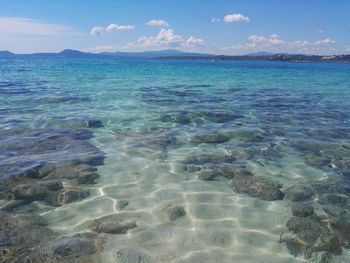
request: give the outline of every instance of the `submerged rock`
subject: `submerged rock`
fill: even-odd
[[[165,114],[160,117],[159,120],[163,122],[172,122],[180,124],[187,125],[194,123],[203,123],[203,119],[213,122],[218,123],[225,123],[230,122],[242,117],[241,115],[228,111],[195,111],[193,112],[182,111],[174,113],[169,114]]]
[[[321,234],[327,233],[327,229],[318,222],[318,221],[311,217],[293,217],[288,220],[287,225],[288,229],[294,234],[285,233],[281,235],[281,242],[286,242],[290,253],[296,256],[302,253],[306,255],[306,253],[317,241]]]
[[[177,144],[177,139],[173,135],[166,133],[162,133],[160,134],[155,134],[147,136],[143,136],[140,138],[136,139],[136,143],[135,145],[139,147],[148,147],[154,149],[163,149],[166,147]]]
[[[252,176],[247,176],[241,177],[234,178],[233,183],[234,192],[247,194],[252,197],[260,198],[261,199],[270,201],[283,199],[284,194],[279,190],[282,186],[280,183],[268,180],[262,177]]]
[[[202,170],[202,166],[200,165],[186,164],[182,164],[184,165],[180,165],[179,168],[183,171],[189,172],[190,173],[197,172]]]
[[[38,216],[24,215],[14,215],[9,213],[1,212],[0,210],[0,246],[3,252],[0,256],[0,262],[13,262],[13,259],[23,252],[27,250],[49,241],[57,237],[57,234],[45,226],[48,224],[45,220]]]
[[[339,170],[342,175],[348,177],[350,177],[350,159],[348,154],[344,155],[346,156],[338,156],[333,159],[333,161],[332,161],[337,170]]]
[[[321,253],[322,257],[326,260],[333,257],[332,255],[337,255],[342,253],[342,247],[348,247],[350,243],[350,217],[348,211],[343,207],[347,207],[349,191],[349,185],[345,182],[335,184],[323,183],[316,183],[305,185],[298,184],[286,190],[286,194],[285,199],[289,201],[296,201],[300,203],[293,203],[292,212],[293,210],[293,217],[287,221],[287,226],[290,232],[282,234],[281,240],[286,243],[288,250],[294,255],[303,254],[307,258],[313,258],[315,253]],[[318,197],[311,202],[321,204],[326,215],[319,215],[315,214],[312,204],[301,203],[309,200],[314,197]]]
[[[92,137],[92,133],[85,129],[79,130],[46,130],[32,133],[22,137],[16,136],[10,137],[0,145],[4,152],[4,163],[6,160],[6,165],[0,167],[0,178],[5,178],[15,176],[18,178],[24,178],[41,179],[47,175],[45,166],[55,165],[84,163],[90,165],[99,165],[103,164],[104,155],[101,151],[86,140]],[[13,159],[13,156],[21,156],[21,159]],[[30,158],[31,162],[28,161]]]
[[[223,123],[230,122],[242,117],[241,115],[232,113],[233,112],[227,111],[203,111],[205,112],[200,112],[200,113],[204,118],[209,120],[213,122],[219,123]]]
[[[193,142],[204,143],[223,143],[229,141],[230,139],[229,137],[223,134],[217,133],[209,133],[207,134],[200,134],[195,136],[193,140],[195,141]]]
[[[295,203],[297,204],[293,204],[292,208],[292,212],[293,216],[301,217],[305,217],[313,215],[314,211],[314,208],[310,205],[299,204]]]
[[[229,165],[223,164],[221,165],[220,165],[209,168],[212,172],[214,172],[220,175],[229,179],[239,178],[242,177],[253,176],[252,172],[249,171],[245,166],[241,165]]]
[[[89,119],[85,121],[86,123],[86,127],[89,128],[98,128],[103,127],[102,121],[101,121],[97,119]]]
[[[52,247],[54,254],[62,258],[72,257],[78,257],[87,255],[95,253],[102,250],[102,239],[96,235],[92,233],[86,233],[82,234],[78,234],[71,237],[63,237],[52,243]]]
[[[330,143],[326,143],[323,141],[318,140],[314,140],[308,139],[310,140],[299,140],[294,142],[293,146],[298,150],[304,152],[311,152],[317,154],[322,150],[335,148],[335,145],[333,145]]]
[[[312,253],[322,251],[329,252],[333,254],[341,254],[342,250],[339,239],[336,237],[328,233],[322,233],[317,240],[314,245],[310,248],[308,250],[306,254],[306,257],[311,257]]]
[[[238,150],[238,151],[234,153],[234,156],[238,157],[237,158],[237,159],[244,160],[248,160],[253,158],[254,154],[253,152],[253,154],[247,149],[242,149]]]
[[[342,242],[344,246],[349,247],[350,241],[350,214],[348,213],[343,213],[339,216],[332,216],[329,221],[329,226],[334,236],[338,237],[341,242]]]
[[[0,148],[5,150],[1,157],[0,174],[1,181],[0,188],[0,199],[3,199],[0,215],[0,262],[88,262],[85,256],[96,251],[88,236],[75,236],[74,238],[56,239],[58,235],[47,227],[47,223],[39,217],[28,214],[15,215],[15,211],[30,212],[41,207],[42,201],[57,207],[72,202],[81,200],[89,196],[89,191],[72,187],[81,184],[95,183],[98,177],[95,166],[103,163],[104,154],[86,140],[92,137],[92,133],[86,129],[80,130],[47,130],[31,133],[24,136],[9,136],[8,140],[0,142]],[[29,206],[33,201],[38,201],[35,205]]]
[[[244,142],[249,143],[259,143],[264,141],[264,136],[262,134],[258,133],[249,133],[251,134],[246,134],[242,139]]]
[[[46,186],[40,185],[25,185],[23,186],[18,186],[13,189],[13,193],[16,199],[23,199],[36,200],[40,200],[44,198],[48,193],[48,189]]]
[[[346,195],[338,194],[323,194],[318,201],[319,203],[324,204],[345,204],[347,203],[349,199]]]
[[[180,206],[176,206],[172,207],[169,207],[171,208],[167,209],[167,213],[170,221],[175,221],[177,219],[186,215],[186,212],[184,208]]]
[[[191,156],[187,158],[182,162],[185,164],[193,164],[197,165],[206,164],[211,164],[232,163],[236,160],[236,158],[232,156],[224,155],[222,156],[216,155],[202,154],[204,155]]]
[[[72,189],[66,188],[59,192],[50,192],[45,200],[50,204],[54,206],[61,206],[65,204],[73,202],[82,200],[86,198],[90,195],[89,191],[78,189]]]
[[[200,172],[198,176],[199,179],[210,181],[214,180],[218,177],[223,177],[229,179],[229,180],[240,177],[253,176],[253,175],[246,167],[241,165],[224,164],[221,164],[217,165],[205,165],[201,167]]]
[[[312,187],[317,195],[318,196],[320,197],[324,195],[340,195],[345,197],[346,196],[350,196],[350,183],[346,180],[345,180],[338,183],[315,183],[310,185],[310,187]]]
[[[32,200],[11,200],[6,203],[6,204],[1,207],[1,210],[7,212],[11,212],[22,206],[29,204]]]
[[[285,190],[285,194],[284,199],[288,201],[297,202],[304,201],[308,200],[312,198],[314,194],[314,190],[310,187],[306,185],[297,184]]]
[[[27,167],[24,167],[21,171],[21,176],[25,178],[30,178],[34,179],[41,178],[40,174],[40,170],[43,166],[45,164],[41,162],[39,163],[35,163]]]
[[[151,256],[142,251],[137,250],[136,248],[126,247],[124,248],[119,249],[116,251],[116,255],[117,261],[115,262],[135,263],[153,263],[154,261]]]
[[[345,210],[345,209],[334,204],[327,204],[322,206],[323,209],[330,217],[334,217],[339,218],[349,213]]]
[[[98,252],[102,251],[105,240],[94,233],[80,233],[82,234],[77,234],[71,237],[62,237],[52,241],[35,249],[31,251],[28,251],[18,257],[19,259],[15,262],[30,262],[43,263],[50,262],[54,263],[63,262],[77,262],[82,263],[89,262],[93,262],[93,255]]]
[[[320,218],[314,217],[293,217],[287,221],[287,228],[295,234],[295,239],[285,239],[284,241],[291,243],[295,242],[294,243],[294,247],[298,247],[297,248],[299,252],[303,252],[306,258],[311,258],[312,254],[316,252],[327,252],[336,255],[341,254],[342,250],[341,245],[341,237],[333,230],[327,226],[322,222]]]
[[[39,172],[44,175],[46,179],[66,179],[70,180],[72,184],[94,184],[99,177],[100,176],[96,173],[97,169],[90,165],[78,163],[68,164],[61,164],[53,165],[55,164],[44,166]]]
[[[108,215],[95,220],[90,224],[90,228],[94,231],[99,233],[116,234],[126,234],[128,230],[136,227],[137,225],[135,220],[125,220],[121,219],[120,215]]]
[[[193,118],[192,119],[190,114],[182,113],[178,113],[174,114],[170,114],[162,115],[159,119],[160,121],[165,122],[171,122],[180,124],[184,125],[188,125],[192,123],[193,123],[194,119]]]
[[[121,210],[125,208],[125,207],[129,205],[129,202],[126,200],[119,200],[116,205],[117,208]]]
[[[324,157],[319,156],[316,156],[312,157],[306,157],[304,160],[307,165],[318,168],[321,167],[327,166],[330,167],[331,165],[332,160]]]
[[[299,239],[297,235],[291,232],[287,232],[289,233],[282,233],[280,236],[280,241],[281,243],[285,243],[287,250],[288,248],[289,253],[295,257],[296,257],[299,255],[305,254],[306,251],[308,247],[308,243],[304,242],[303,240]]]
[[[217,179],[218,175],[218,174],[211,172],[201,172],[200,174],[199,172],[198,179],[205,181],[213,181]]]
[[[44,186],[49,190],[52,191],[57,191],[62,189],[63,187],[63,185],[61,181],[59,180],[47,180],[49,181],[44,181],[40,184]]]
[[[125,150],[129,153],[143,156],[147,156],[147,158],[153,158],[166,159],[169,149],[173,147],[176,147],[180,144],[176,137],[172,134],[164,130],[160,129],[159,130],[145,135],[139,134],[136,136],[132,136],[128,135],[132,139],[132,143],[131,147],[127,147]]]

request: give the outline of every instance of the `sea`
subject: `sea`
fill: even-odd
[[[233,61],[89,58],[45,58],[19,57],[0,60],[0,262],[7,262],[73,262],[126,262],[130,263],[167,262],[231,263],[236,262],[350,262],[350,64],[264,61]]]

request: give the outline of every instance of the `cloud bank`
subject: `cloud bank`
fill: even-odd
[[[247,42],[244,44],[239,44],[226,48],[221,49],[227,51],[243,51],[247,52],[258,51],[283,52],[300,53],[310,54],[323,53],[327,53],[336,51],[336,48],[329,48],[337,42],[329,38],[324,39],[311,42],[306,40],[298,40],[290,41],[282,40],[277,34],[273,34],[269,36],[252,35],[247,38]]]
[[[162,28],[159,33],[155,36],[147,37],[142,37],[138,39],[138,43],[142,45],[143,48],[157,49],[162,48],[182,48],[187,49],[196,48],[203,45],[204,43],[203,39],[193,37],[193,36],[190,37],[186,40],[185,41],[181,35],[176,35],[172,29],[166,29]]]
[[[154,36],[148,36],[140,37],[137,41],[129,43],[125,45],[106,45],[90,48],[90,51],[96,52],[107,51],[138,51],[153,50],[172,49],[191,50],[195,50],[205,44],[203,39],[192,36],[185,38],[180,35],[175,33],[174,30],[170,29],[161,28],[158,34]]]

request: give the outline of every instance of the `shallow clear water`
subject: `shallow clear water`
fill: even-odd
[[[214,180],[202,180],[200,171],[190,171],[186,158],[205,154],[211,156],[231,156],[235,158],[233,163],[244,166],[256,176],[280,182],[282,192],[295,184],[322,183],[348,185],[350,176],[350,64],[312,63],[175,61],[133,61],[61,59],[18,59],[0,61],[0,142],[4,143],[18,134],[25,135],[38,130],[53,129],[57,130],[81,128],[82,119],[100,119],[105,127],[91,129],[95,135],[90,141],[105,154],[104,164],[98,167],[98,183],[82,186],[91,192],[88,198],[56,207],[50,207],[37,200],[30,211],[48,220],[50,228],[61,235],[70,235],[86,231],[88,221],[114,213],[136,220],[138,226],[121,235],[105,235],[106,240],[103,251],[96,254],[93,260],[104,262],[299,262],[321,260],[317,254],[307,259],[302,256],[295,257],[289,253],[285,243],[280,241],[281,233],[286,232],[287,221],[292,217],[291,203],[285,200],[268,201],[233,191],[231,179],[219,177]],[[173,221],[168,218],[168,208],[174,206],[182,206],[187,214]],[[226,137],[222,142],[209,143],[197,135],[218,133]],[[350,253],[344,245],[341,254],[331,258],[332,262],[348,262]],[[322,203],[313,199],[312,204],[317,214],[324,214]],[[4,166],[9,160],[7,151],[1,149],[0,164]],[[349,209],[348,192],[341,195],[347,199],[339,205],[345,210]],[[330,160],[313,163],[306,161],[316,156]],[[121,200],[129,202],[124,208],[118,205]],[[21,160],[21,156],[15,156],[15,161]]]

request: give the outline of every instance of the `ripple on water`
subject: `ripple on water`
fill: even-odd
[[[232,187],[232,181],[244,176],[252,177],[259,191],[263,191],[259,177],[282,183],[282,193],[297,184],[307,185],[313,192],[310,199],[300,201],[301,206],[305,202],[314,209],[314,223],[323,224],[326,220],[335,237],[345,240],[350,236],[338,226],[348,226],[349,197],[350,151],[349,119],[350,103],[348,65],[247,62],[223,63],[146,62],[131,61],[122,63],[114,61],[67,62],[41,61],[27,71],[9,70],[9,67],[25,68],[29,62],[1,64],[0,93],[7,95],[0,98],[0,145],[7,149],[0,154],[1,177],[30,174],[45,162],[64,162],[63,167],[54,169],[50,176],[61,176],[63,188],[77,187],[89,192],[85,199],[53,207],[41,198],[29,204],[20,201],[23,208],[6,213],[17,212],[39,214],[48,221],[48,225],[58,236],[79,234],[66,242],[82,241],[94,220],[116,215],[124,220],[135,220],[138,226],[122,234],[96,234],[104,239],[103,250],[96,252],[95,262],[219,262],[322,262],[322,254],[311,250],[311,259],[290,254],[285,242],[280,242],[280,234],[286,232],[286,238],[298,235],[299,240],[304,240],[299,230],[288,231],[287,223],[292,216],[292,202],[288,199],[273,201],[264,201],[247,190],[237,194]],[[72,160],[94,166],[103,158],[105,164],[90,172],[100,177],[93,182],[81,182],[71,179],[76,175],[65,165]],[[103,127],[76,134],[88,118],[103,120]],[[342,243],[342,255],[326,254],[330,262],[347,262],[349,257],[347,246]],[[8,184],[1,184],[1,206],[13,198]],[[24,178],[23,184],[39,184],[46,180],[42,178]],[[18,200],[11,200],[9,207],[19,207]],[[205,172],[210,172],[212,181],[205,180]],[[89,170],[74,168],[84,175]]]

